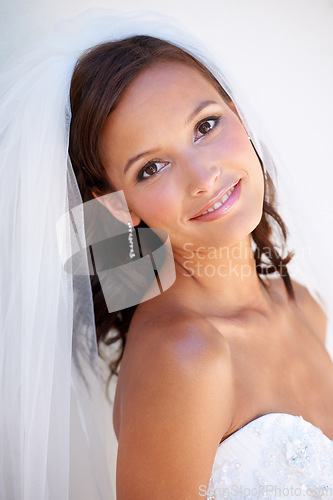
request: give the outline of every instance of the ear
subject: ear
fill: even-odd
[[[123,191],[118,191],[105,194],[101,194],[98,189],[93,189],[92,193],[95,199],[100,203],[116,218],[127,226],[128,222],[131,222],[133,226],[137,226],[141,221],[140,217],[132,210],[128,206]]]

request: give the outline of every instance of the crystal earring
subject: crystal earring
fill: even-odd
[[[129,236],[128,234],[129,248],[129,256],[132,260],[133,257],[135,257],[133,242],[133,238],[132,233],[133,227],[131,223],[132,222],[128,222]]]

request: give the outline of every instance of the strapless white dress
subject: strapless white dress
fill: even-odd
[[[209,485],[200,487],[200,497],[209,500],[231,499],[236,500],[258,500],[299,499],[304,498],[333,500],[333,442],[318,428],[301,417],[283,413],[270,413],[253,420],[230,436],[219,445],[214,462]],[[331,318],[327,326],[327,334],[326,347],[333,361],[333,322]]]
[[[233,499],[233,500],[302,498],[321,499],[333,499],[333,442],[318,428],[301,417],[283,413],[272,413],[260,417],[252,421],[237,431],[220,444],[217,451],[208,488],[202,485],[200,495],[208,500]]]

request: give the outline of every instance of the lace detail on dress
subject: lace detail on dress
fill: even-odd
[[[224,462],[220,469],[213,470],[210,482],[214,484],[214,488],[219,490],[228,489],[234,488],[235,485],[240,486],[240,480],[241,464],[238,460],[231,461],[233,462],[225,461]],[[213,490],[212,492],[208,492],[207,500],[215,500],[215,495]]]
[[[299,416],[279,413],[273,413],[258,418],[237,431],[223,442],[218,448],[207,492],[207,500],[217,500],[227,498],[238,499],[279,499],[292,498],[333,499],[333,442],[319,429]]]

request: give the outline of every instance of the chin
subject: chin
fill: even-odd
[[[251,234],[254,229],[259,225],[263,215],[263,209],[262,205],[258,206],[253,206],[253,210],[244,212],[240,218],[235,219],[234,224],[239,229],[238,233],[242,232],[243,237],[249,234]]]

